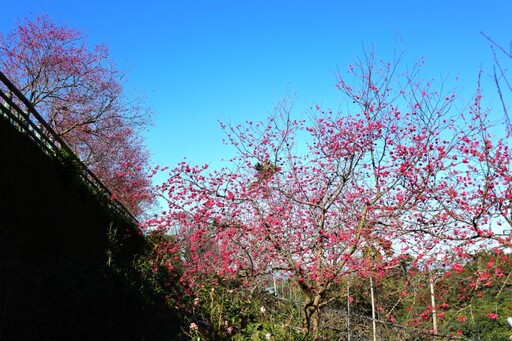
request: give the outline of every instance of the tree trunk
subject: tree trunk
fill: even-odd
[[[321,295],[316,293],[314,297],[307,297],[306,302],[304,309],[303,327],[302,329],[304,334],[312,334],[313,340],[317,340],[320,326],[320,322],[319,305],[321,301]]]

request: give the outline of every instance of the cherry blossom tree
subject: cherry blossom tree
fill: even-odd
[[[19,23],[12,32],[0,35],[0,68],[33,104],[53,128],[70,146],[87,166],[91,168],[119,199],[137,215],[141,213],[144,207],[151,203],[151,183],[146,173],[149,166],[149,155],[145,148],[140,132],[148,125],[149,112],[144,107],[140,98],[129,98],[123,90],[124,76],[109,60],[108,48],[101,45],[89,47],[83,33],[75,29],[58,25],[45,15],[40,15],[31,20],[27,19]]]
[[[442,92],[431,82],[422,82],[417,72],[420,62],[410,72],[400,72],[397,62],[389,63],[376,60],[372,52],[349,67],[347,75],[340,75],[338,85],[348,111],[338,113],[316,106],[312,108],[308,119],[294,119],[291,102],[283,101],[267,121],[232,125],[220,124],[227,134],[226,143],[238,151],[225,169],[209,171],[207,166],[193,166],[184,161],[171,171],[168,181],[158,188],[168,200],[169,210],[147,222],[150,227],[174,231],[184,264],[183,280],[192,288],[207,280],[236,280],[250,288],[263,287],[273,280],[286,279],[301,289],[304,298],[302,330],[318,336],[322,307],[345,294],[334,289],[348,277],[357,274],[359,278],[380,279],[409,261],[409,267],[424,273],[435,265],[442,264],[449,269],[479,246],[508,247],[511,240],[497,237],[492,230],[491,217],[499,212],[488,208],[504,206],[490,194],[489,183],[481,180],[501,181],[477,167],[486,167],[488,158],[503,154],[505,147],[489,147],[486,117],[472,107],[455,111],[455,92]],[[495,160],[497,165],[509,164],[504,155]]]

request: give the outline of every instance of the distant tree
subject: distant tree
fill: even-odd
[[[141,98],[128,98],[123,90],[124,75],[110,62],[107,48],[103,45],[87,46],[84,34],[76,29],[58,25],[46,15],[40,15],[31,20],[27,19],[17,24],[16,28],[10,33],[0,33],[0,68],[33,104],[59,135],[65,140],[81,159],[128,208],[136,215],[140,214],[146,206],[152,203],[151,182],[146,174],[149,167],[149,156],[140,133],[149,124],[149,111],[143,107]]]
[[[437,263],[449,269],[468,259],[475,248],[488,246],[509,247],[511,239],[495,236],[491,222],[494,218],[507,223],[500,207],[509,207],[509,160],[503,154],[507,150],[504,139],[491,144],[485,116],[480,110],[478,95],[473,106],[454,112],[455,93],[441,93],[429,82],[421,82],[416,72],[400,73],[396,64],[376,61],[372,53],[348,68],[348,77],[340,77],[338,86],[351,113],[341,114],[314,106],[310,121],[294,119],[285,101],[266,122],[249,122],[237,125],[223,125],[228,143],[239,151],[228,168],[208,173],[207,166],[193,166],[183,162],[170,172],[169,180],[159,188],[168,198],[169,210],[148,223],[157,228],[180,229],[176,241],[183,255],[184,269],[183,280],[197,287],[210,278],[236,279],[249,287],[260,287],[272,279],[285,278],[301,290],[304,300],[302,330],[317,337],[320,331],[321,309],[346,293],[336,290],[348,277],[356,274],[368,282],[384,277],[391,271],[403,271],[404,261],[410,262],[407,267],[425,275]],[[431,311],[426,309],[425,319],[432,318]],[[504,170],[498,175],[498,164]],[[404,284],[404,291],[412,288]]]

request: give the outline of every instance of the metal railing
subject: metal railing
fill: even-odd
[[[47,154],[53,157],[57,157],[65,155],[67,159],[75,166],[77,174],[86,185],[103,196],[109,208],[126,219],[131,223],[138,227],[138,221],[128,209],[119,201],[113,198],[113,194],[102,182],[79,158],[66,143],[43,118],[28,99],[12,83],[4,74],[0,71],[0,110],[0,116],[4,116],[17,130],[23,133],[33,141]]]

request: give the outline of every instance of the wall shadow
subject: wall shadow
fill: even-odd
[[[40,339],[45,340],[76,339],[103,340],[179,340],[179,320],[166,304],[164,298],[150,292],[134,266],[134,260],[143,254],[146,243],[143,236],[128,222],[109,210],[102,199],[83,183],[72,167],[42,152],[36,144],[14,128],[7,120],[0,116],[0,340]]]

